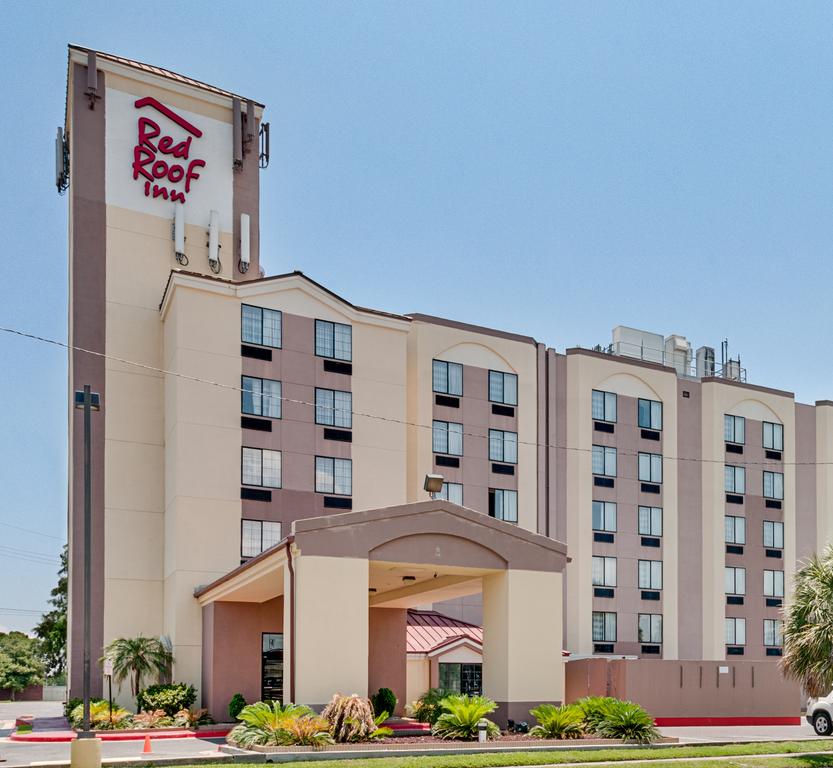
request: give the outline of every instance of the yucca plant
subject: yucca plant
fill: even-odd
[[[288,736],[287,742],[293,745],[306,746],[317,748],[334,743],[329,730],[329,722],[322,717],[315,715],[306,715],[299,717],[289,717],[286,722],[286,729]]]
[[[795,574],[793,596],[784,614],[782,670],[785,676],[800,682],[810,697],[826,696],[833,688],[833,545],[828,545],[821,554],[810,557]]]
[[[371,702],[366,698],[356,695],[346,696],[337,692],[321,713],[330,725],[330,732],[337,743],[359,742],[380,737],[376,732],[381,730],[376,722]]]
[[[258,702],[244,707],[238,714],[238,718],[241,722],[228,734],[228,740],[241,746],[261,745],[276,746],[291,743],[288,727],[290,721],[314,714],[310,708],[304,705],[288,704],[284,706],[279,702]]]
[[[585,731],[592,734],[596,734],[600,724],[605,718],[612,704],[616,704],[617,700],[611,697],[588,696],[578,700],[575,705],[582,712]]]
[[[432,734],[442,739],[450,739],[471,740],[477,738],[479,721],[497,708],[496,702],[483,696],[471,696],[463,694],[452,694],[445,697],[440,704],[444,712],[437,718],[432,730]],[[500,730],[496,724],[491,721],[487,720],[487,738],[491,739],[496,738],[500,735]]]
[[[582,710],[574,705],[557,706],[550,704],[543,704],[531,710],[530,713],[539,723],[530,730],[530,735],[540,738],[555,739],[577,739],[582,737],[584,732],[583,726],[584,718]]]
[[[647,744],[658,739],[660,735],[654,723],[654,718],[639,705],[629,701],[621,701],[615,700],[606,706],[606,713],[604,719],[597,725],[596,734],[602,738],[620,739]]]

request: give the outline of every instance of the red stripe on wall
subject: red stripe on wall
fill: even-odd
[[[803,718],[798,717],[659,717],[655,719],[656,725],[660,727],[713,726],[792,726],[801,724]]]

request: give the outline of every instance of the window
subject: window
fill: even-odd
[[[768,521],[763,521],[763,543],[764,547],[771,548],[783,549],[784,543],[784,525],[782,522]]]
[[[725,593],[729,595],[745,595],[746,591],[745,584],[746,572],[746,568],[725,567]]]
[[[489,401],[501,403],[508,405],[517,405],[517,375],[509,373],[505,373],[489,370]]]
[[[727,515],[725,518],[725,543],[742,545],[745,544],[746,534],[746,521],[744,517]]]
[[[244,376],[242,378],[241,409],[242,413],[279,419],[281,415],[281,405],[282,389],[280,381]]]
[[[348,325],[320,320],[315,320],[315,355],[349,362],[352,358],[352,327]]]
[[[242,447],[242,461],[241,480],[242,484],[276,488],[281,488],[281,451]]]
[[[617,584],[617,562],[615,557],[592,556],[592,585],[599,586],[615,587]]]
[[[281,348],[282,318],[281,312],[243,304],[241,308],[241,342],[277,348]]]
[[[763,448],[778,451],[783,451],[783,425],[769,422],[763,422]]]
[[[348,459],[343,459],[315,456],[315,491],[321,493],[349,496],[352,494],[352,461]]]
[[[517,433],[490,429],[489,432],[489,457],[491,461],[503,462],[517,464],[517,452],[518,440]]]
[[[645,643],[658,644],[662,643],[662,614],[638,614],[638,639],[640,643]]]
[[[725,465],[724,469],[725,487],[725,491],[730,493],[741,494],[745,494],[745,468],[736,466]]]
[[[440,662],[439,667],[439,687],[444,691],[475,696],[482,694],[482,663],[444,663]]]
[[[638,455],[638,472],[640,481],[655,483],[662,483],[662,456],[659,454],[640,453]]]
[[[724,441],[732,443],[745,444],[745,418],[726,414],[724,416]]]
[[[440,491],[436,494],[436,498],[447,500],[461,506],[463,505],[463,485],[459,483],[450,483],[444,482]]]
[[[663,513],[662,508],[658,507],[639,506],[638,511],[638,533],[643,536],[661,537],[663,525]]]
[[[489,515],[497,519],[513,523],[517,523],[518,519],[518,510],[517,491],[511,490],[493,489],[489,489]]]
[[[594,642],[616,642],[617,636],[617,614],[613,612],[600,612],[594,611],[592,614],[592,638]]]
[[[784,496],[783,477],[783,473],[763,471],[763,496],[766,498],[783,500]]]
[[[617,455],[616,448],[603,446],[592,445],[592,470],[593,474],[610,476],[615,477],[617,472],[616,461]]]
[[[315,388],[315,420],[317,424],[322,424],[345,428],[352,428],[352,392]]]
[[[463,456],[463,424],[457,423],[433,420],[433,452],[459,456]]]
[[[727,618],[725,620],[725,641],[727,645],[745,645],[746,637],[746,620],[742,618]]]
[[[617,422],[617,396],[615,393],[592,390],[592,419],[602,421]]]
[[[784,597],[784,572],[780,570],[764,570],[764,588],[763,595],[769,597]]]
[[[241,558],[253,557],[275,545],[281,541],[281,523],[274,522],[243,519],[242,523],[241,540]]]
[[[451,395],[462,396],[463,392],[463,367],[461,364],[448,362],[437,360],[433,360],[433,391],[439,393]]]
[[[781,620],[769,619],[765,619],[763,623],[764,627],[764,645],[770,647],[779,647],[783,646],[783,623]]]
[[[593,530],[611,532],[617,531],[617,505],[613,502],[594,501],[592,503],[592,520]]]
[[[658,430],[662,429],[662,402],[645,399],[638,399],[638,426],[645,429]]]
[[[653,590],[662,590],[662,561],[638,560],[638,585],[640,589]]]

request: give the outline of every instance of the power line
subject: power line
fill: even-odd
[[[77,346],[26,332],[10,327],[0,326],[0,331],[28,339],[48,344],[132,366],[166,376],[170,376],[197,383],[202,383],[222,389],[242,393],[253,393],[242,387],[164,369]],[[433,424],[424,424],[367,412],[352,411],[352,415],[415,428],[433,430]],[[587,453],[593,453],[591,448],[518,440],[516,444],[540,448]],[[663,459],[670,461],[726,465],[726,460],[696,457],[672,456],[663,454]],[[313,408],[322,407],[310,402],[281,396],[260,394],[261,397]],[[781,466],[826,466],[833,465],[833,461],[818,462],[814,461],[794,462],[781,462]],[[772,466],[771,461],[746,461],[738,459],[733,466]],[[471,432],[460,432],[463,436],[488,440],[490,436]],[[617,449],[617,454],[623,456],[637,456],[643,452]]]
[[[0,526],[11,528],[20,531],[60,541],[64,542],[64,537],[56,536],[42,532],[18,526],[0,521]]]

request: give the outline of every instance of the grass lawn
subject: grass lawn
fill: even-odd
[[[800,742],[763,742],[717,746],[663,746],[622,749],[616,748],[597,750],[569,750],[483,754],[431,755],[416,757],[389,757],[342,760],[317,760],[309,764],[311,768],[491,768],[571,763],[575,764],[629,760],[643,761],[652,768],[820,768],[833,765],[833,739]],[[732,757],[737,756],[737,760],[694,761],[686,762],[685,758]],[[793,752],[821,752],[832,753],[795,757],[787,757]],[[760,759],[753,757],[762,754],[785,756]],[[235,763],[242,768],[256,768],[255,764]],[[681,759],[681,762],[668,762],[669,758]]]

